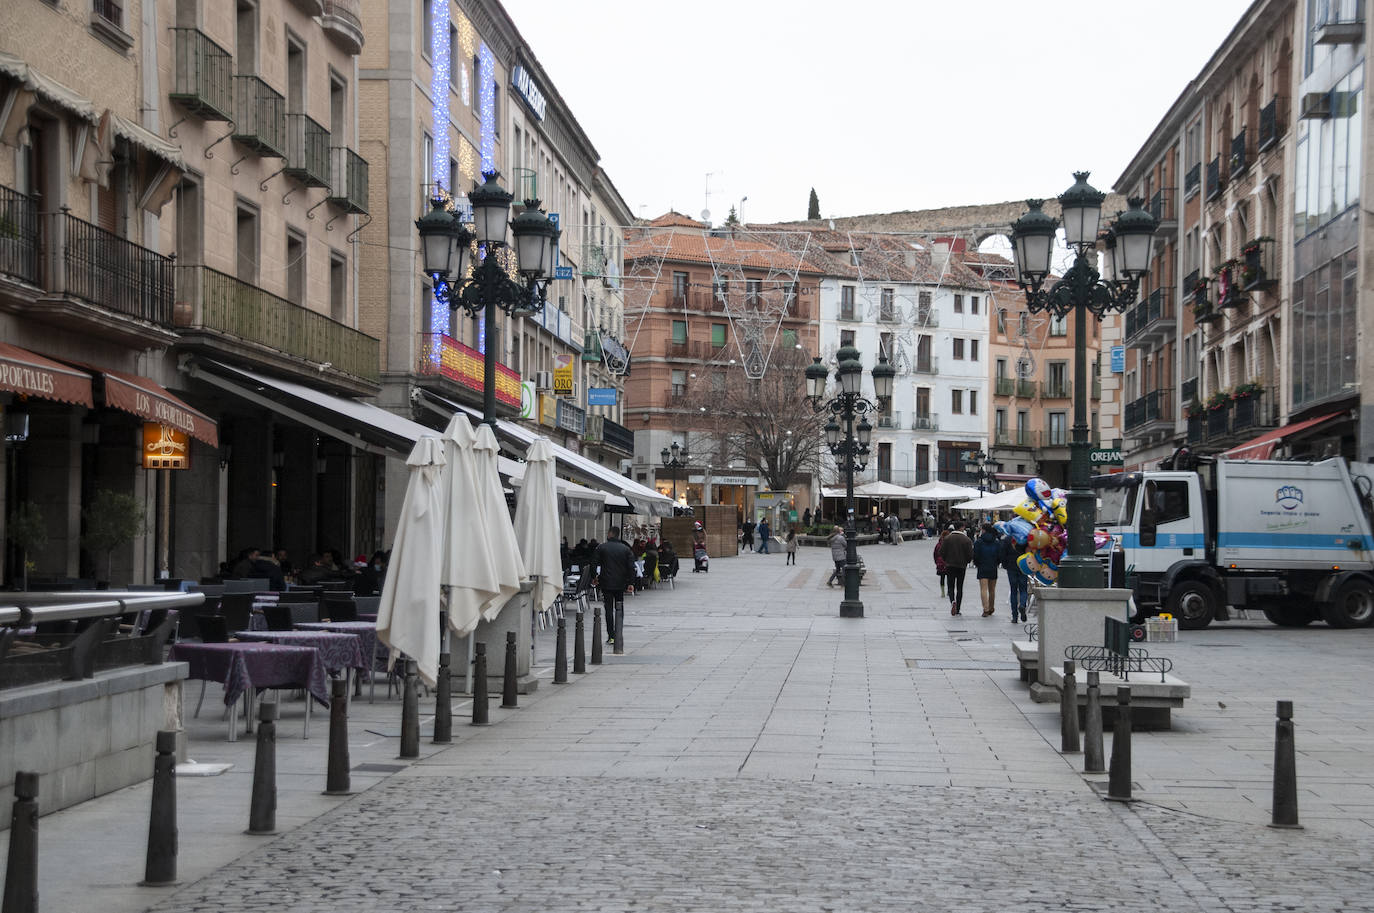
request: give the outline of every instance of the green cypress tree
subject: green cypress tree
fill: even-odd
[[[819,220],[821,216],[817,193],[813,187],[810,191],[807,220]]]

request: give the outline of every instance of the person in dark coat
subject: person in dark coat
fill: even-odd
[[[633,584],[636,577],[635,557],[629,546],[621,540],[620,527],[611,527],[606,541],[596,548],[592,563],[598,567],[597,585],[601,588],[606,611],[608,635],[607,642],[614,644],[620,633],[624,615],[623,600],[626,589]]]
[[[947,593],[951,604],[951,616],[961,615],[963,587],[967,566],[973,559],[973,543],[959,528],[951,526],[940,548],[941,554],[946,570]]]
[[[984,522],[981,527],[981,532],[973,546],[973,560],[977,570],[984,617],[993,616],[995,609],[995,590],[1002,563],[1002,549],[998,535],[990,523]]]
[[[1015,624],[1019,620],[1024,623],[1027,619],[1026,612],[1028,600],[1028,578],[1019,565],[1019,557],[1026,552],[1025,543],[1019,544],[1009,535],[1004,535],[1001,540],[1002,556],[1002,564],[1007,576],[1010,592],[1011,622]]]
[[[741,525],[742,534],[741,545],[748,548],[752,553],[754,550],[754,532],[756,527],[754,521],[746,519]]]

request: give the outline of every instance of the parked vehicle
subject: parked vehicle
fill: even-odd
[[[1333,627],[1365,627],[1374,621],[1374,464],[1332,459],[1316,462],[1194,460],[1184,450],[1163,469],[1096,477],[1092,481],[1099,497],[1098,526],[1108,531],[1124,552],[1127,574],[1141,617],[1169,611],[1183,629],[1199,629],[1226,613],[1225,606],[1261,610],[1270,621],[1281,626],[1302,626],[1320,618]]]

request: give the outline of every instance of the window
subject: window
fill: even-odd
[[[1068,444],[1067,431],[1067,412],[1049,412],[1048,417],[1048,434],[1049,440],[1045,443],[1049,446],[1063,446]]]
[[[1006,438],[1007,428],[1007,413],[1005,408],[998,407],[995,411],[994,429],[999,442]]]
[[[798,346],[798,332],[794,329],[782,329],[782,342],[784,347],[794,349]]]
[[[674,271],[672,275],[673,279],[672,291],[673,299],[673,306],[678,307],[685,307],[687,303],[687,294],[689,278],[689,274],[685,272]]]
[[[969,339],[969,360],[974,361],[979,361],[979,339]]]
[[[1187,519],[1190,515],[1188,500],[1188,482],[1181,480],[1175,481],[1153,480],[1146,483],[1142,508],[1142,524],[1151,521],[1156,525]]]
[[[953,309],[954,313],[962,314],[964,311],[964,300],[962,294],[955,294],[953,297]]]
[[[287,113],[304,113],[304,108],[306,70],[305,50],[302,44],[288,32],[286,43],[287,47],[287,80],[286,109]],[[97,0],[97,7],[101,6],[101,0]]]
[[[1018,333],[1021,337],[1025,337],[1029,335],[1029,312],[1022,312],[1019,316],[1019,324]]]
[[[434,23],[431,0],[420,0],[422,11],[422,32],[420,42],[421,53],[427,60],[430,56],[431,52],[430,44]]]
[[[1008,363],[1006,358],[998,357],[995,362],[995,377],[1000,380],[1007,378],[1007,369]]]
[[[236,34],[237,44],[235,58],[235,73],[253,75],[258,72],[257,60],[258,56],[258,10],[255,4],[239,1],[236,11]]]
[[[713,392],[724,392],[726,377],[724,371],[714,371],[709,374],[710,387]]]
[[[957,360],[964,360],[965,342],[964,338],[955,337],[952,340],[952,357]]]
[[[1051,316],[1049,332],[1052,337],[1063,337],[1067,335],[1067,316]]]
[[[239,201],[236,212],[236,244],[237,278],[247,284],[256,286],[258,274],[258,236],[259,226],[257,209],[244,201]]]
[[[927,387],[919,387],[916,391],[916,412],[917,416],[928,420],[930,415],[930,407],[931,389]]]
[[[968,413],[971,415],[978,415],[978,392],[975,388],[968,391]]]
[[[840,330],[840,347],[850,346],[854,346],[855,342],[855,330]]]
[[[883,321],[890,322],[896,319],[894,297],[894,290],[890,288],[884,288],[880,290],[880,298],[879,319]]]
[[[293,230],[288,230],[286,236],[285,262],[286,268],[286,298],[298,306],[304,306],[306,268],[305,261],[305,238]]]
[[[457,29],[454,25],[449,24],[449,77],[450,85],[456,89],[459,87],[462,63],[458,55],[462,52]]]
[[[951,413],[958,415],[963,414],[963,391],[959,389],[951,389]]]
[[[758,279],[746,279],[746,302],[749,306],[758,307],[762,305],[762,281]]]
[[[1063,361],[1057,361],[1047,364],[1049,394],[1053,396],[1066,396],[1068,392],[1068,363]]]
[[[1308,235],[1359,200],[1360,167],[1362,123],[1363,63],[1338,82],[1331,92],[1330,118],[1298,120],[1297,153],[1294,183],[1295,233],[1298,239]]]
[[[922,291],[918,293],[918,304],[917,315],[918,321],[924,324],[929,322],[933,306],[931,293],[927,291]]]
[[[330,294],[331,316],[335,321],[342,323],[348,323],[347,271],[347,261],[341,256],[337,254],[331,254],[330,263]]]
[[[979,297],[975,295],[976,296],[970,296],[970,313],[973,315],[978,315],[980,306],[979,301]]]
[[[996,316],[997,326],[997,332],[1000,334],[1005,335],[1007,331],[1007,327],[1006,320],[1007,312],[1005,308],[999,308]]]
[[[726,343],[726,324],[714,323],[711,326],[711,344],[713,348],[718,349],[725,347]]]
[[[729,282],[727,278],[719,277],[713,281],[713,298],[722,305],[728,301],[729,293]]]
[[[687,341],[687,322],[684,320],[674,320],[672,323],[672,342],[675,344],[685,344]]]
[[[885,357],[890,361],[894,360],[893,339],[893,334],[890,332],[884,332],[879,334],[879,357]]]
[[[847,320],[852,320],[856,319],[855,308],[855,286],[841,286],[840,319]]]
[[[671,373],[671,392],[673,396],[678,397],[685,395],[686,391],[686,370],[673,370]]]

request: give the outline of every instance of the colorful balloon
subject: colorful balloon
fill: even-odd
[[[1042,519],[1044,512],[1040,506],[1035,502],[1029,498],[1016,506],[1013,511],[1017,516],[1022,518],[1032,525],[1038,524]]]
[[[1045,480],[1038,478],[1031,478],[1025,484],[1025,490],[1028,498],[1038,506],[1044,509],[1053,497],[1051,487]]]

